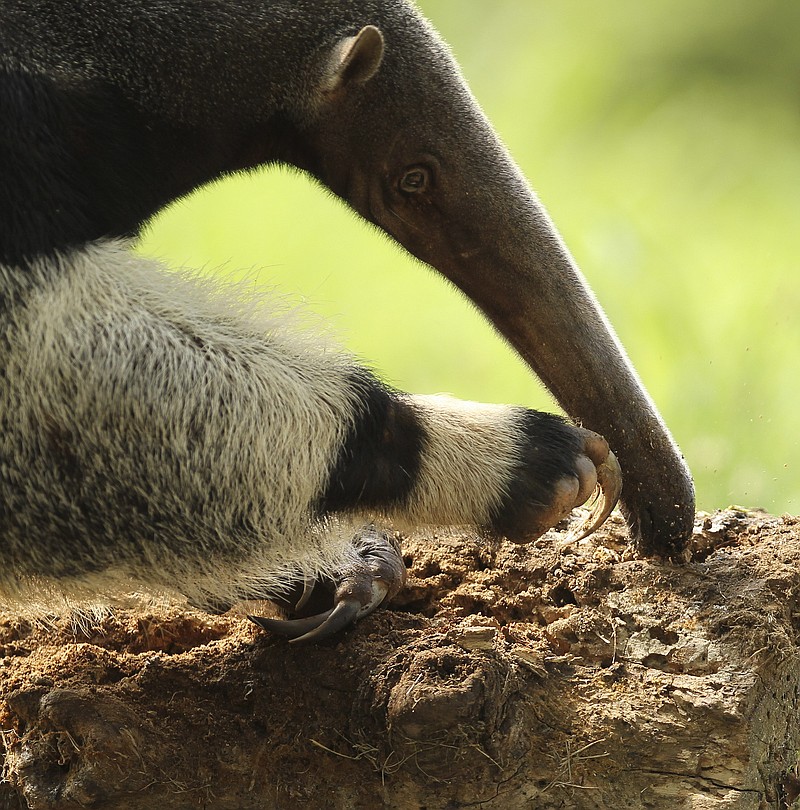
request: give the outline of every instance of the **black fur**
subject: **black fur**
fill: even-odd
[[[403,506],[408,499],[418,478],[421,455],[425,452],[426,438],[425,431],[419,419],[409,405],[365,370],[360,369],[353,372],[353,384],[359,393],[358,411],[339,454],[318,507],[321,513],[356,510],[385,510]]]
[[[74,129],[78,113],[70,111],[62,93],[52,79],[17,70],[0,70],[0,175],[3,181],[3,192],[0,198],[0,262],[13,264],[70,244],[81,243],[92,237],[86,221],[86,195],[76,177],[80,177],[66,140]]]
[[[217,176],[259,164],[269,157],[293,151],[287,144],[298,142],[289,125],[277,114],[265,129],[271,134],[264,139],[262,129],[226,131],[223,126],[196,127],[154,116],[139,109],[112,84],[97,80],[75,86],[21,70],[0,67],[0,175],[5,183],[0,203],[0,262],[14,264],[81,245],[101,237],[134,236],[151,216],[166,204]]]

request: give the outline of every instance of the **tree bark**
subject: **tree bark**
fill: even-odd
[[[797,641],[800,616],[800,519],[736,510],[698,516],[691,562],[682,565],[635,558],[627,547],[621,518],[580,544],[553,530],[529,547],[456,534],[405,539],[404,546],[411,572],[409,585],[392,606],[329,644],[298,648],[258,630],[239,615],[212,617],[173,605],[136,612],[123,610],[77,627],[67,619],[32,624],[6,614],[0,622],[0,721],[5,745],[5,781],[0,784],[0,808],[65,808],[261,810],[303,808],[435,810],[481,806],[482,810],[676,808],[695,810],[789,808],[800,792],[798,776],[800,669]]]

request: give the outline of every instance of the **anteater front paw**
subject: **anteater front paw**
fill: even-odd
[[[537,538],[568,516],[574,508],[581,505],[599,488],[599,496],[589,515],[572,533],[577,540],[589,535],[605,521],[620,497],[622,482],[620,466],[604,438],[588,430],[576,427],[553,415],[526,410],[520,412],[521,445],[519,459],[503,498],[491,516],[491,529],[515,542],[527,542]]]

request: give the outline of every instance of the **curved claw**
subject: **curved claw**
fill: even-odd
[[[299,619],[283,620],[252,616],[247,617],[261,627],[290,639],[291,643],[319,640],[330,636],[355,621],[360,609],[358,602],[354,600],[346,600],[337,604],[335,608],[314,616]]]
[[[263,629],[291,639],[298,638],[318,627],[329,617],[333,609],[314,616],[288,620],[249,615],[246,617]]]
[[[319,641],[328,638],[372,612],[382,603],[388,592],[388,587],[380,582],[373,582],[372,587],[373,597],[365,606],[355,599],[344,599],[338,602],[334,608],[317,615],[300,619],[284,620],[248,615],[249,619],[264,629],[289,638],[291,643],[300,644]]]
[[[389,587],[384,581],[376,580],[371,583],[372,596],[369,602],[360,608],[357,618],[360,619],[370,614],[381,605],[386,598],[390,591]]]
[[[304,576],[303,581],[303,591],[299,599],[295,605],[294,610],[299,611],[304,607],[310,598],[314,590],[315,584],[315,580],[308,576]]]
[[[622,472],[618,461],[613,452],[609,450],[607,457],[597,468],[597,497],[590,513],[580,524],[571,531],[569,537],[569,541],[578,541],[588,536],[598,529],[606,520],[613,510],[619,499],[622,489]]]

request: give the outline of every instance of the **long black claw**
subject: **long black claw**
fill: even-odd
[[[293,644],[313,642],[329,638],[356,621],[361,607],[356,600],[347,600],[338,603],[322,622],[319,626],[303,635],[290,640]]]
[[[361,605],[356,600],[346,600],[339,603],[332,609],[321,614],[301,619],[287,620],[279,620],[260,617],[249,616],[250,619],[263,628],[284,636],[290,639],[291,643],[304,643],[322,640],[335,634],[355,621],[361,609]]]
[[[262,628],[290,639],[291,643],[298,643],[302,644],[326,639],[363,617],[373,612],[385,599],[389,589],[382,583],[374,582],[372,588],[372,598],[365,606],[355,599],[345,599],[337,603],[333,609],[311,617],[289,620],[274,619],[249,615],[248,618]]]
[[[249,619],[264,629],[291,639],[299,638],[303,635],[317,628],[329,617],[333,609],[321,614],[303,618],[286,620],[248,615]]]

